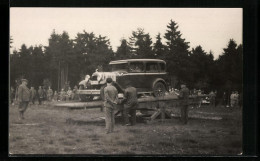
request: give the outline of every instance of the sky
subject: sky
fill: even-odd
[[[182,34],[182,38],[186,39],[190,46],[190,50],[199,45],[207,52],[212,51],[215,59],[221,54],[223,53],[223,48],[226,48],[228,43],[231,38],[235,40],[237,44],[242,44],[242,25],[243,21],[242,16],[243,12],[242,8],[19,8],[12,8],[10,10],[10,35],[13,40],[13,42],[11,51],[20,49],[22,44],[24,44],[28,47],[38,45],[48,46],[48,40],[54,29],[57,34],[62,34],[63,31],[67,31],[71,39],[75,38],[77,33],[82,33],[84,29],[87,32],[92,32],[96,35],[107,36],[110,40],[111,45],[113,50],[116,51],[118,46],[120,46],[120,40],[124,38],[128,39],[137,28],[143,28],[145,33],[149,33],[154,44],[156,35],[160,33],[162,38],[165,33],[170,20],[174,21],[179,25],[179,30]],[[162,40],[165,43],[164,37]]]

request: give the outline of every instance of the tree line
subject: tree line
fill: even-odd
[[[177,88],[181,82],[186,82],[189,88],[201,89],[205,91],[215,90],[226,91],[236,90],[242,92],[242,77],[243,65],[242,61],[243,49],[242,44],[237,44],[232,38],[227,42],[227,46],[223,48],[223,52],[215,61],[212,51],[207,52],[203,50],[202,46],[197,46],[189,51],[189,43],[182,36],[181,32],[178,28],[178,24],[172,20],[166,25],[166,32],[163,34],[159,33],[156,36],[156,41],[153,43],[150,34],[145,32],[143,28],[137,28],[128,39],[123,38],[120,45],[115,52],[112,49],[109,38],[89,32],[84,31],[80,33],[73,39],[70,38],[68,33],[64,31],[62,34],[57,34],[54,30],[50,36],[47,47],[40,45],[27,47],[24,43],[18,51],[14,50],[10,56],[10,82],[11,86],[16,86],[21,78],[26,78],[30,81],[28,86],[51,85],[53,89],[57,90],[59,85],[60,80],[59,73],[62,67],[66,71],[68,76],[69,86],[75,86],[87,74],[91,75],[97,67],[102,65],[105,69],[109,61],[118,59],[141,58],[156,58],[165,60],[167,64],[167,71],[171,78],[171,83],[173,87]],[[14,41],[11,37],[10,47]],[[165,43],[162,42],[163,38]]]

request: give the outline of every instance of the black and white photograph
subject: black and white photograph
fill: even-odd
[[[125,155],[129,156],[150,155],[203,155],[216,156],[225,155],[238,156],[243,155],[243,123],[242,119],[243,111],[243,8],[117,8],[83,7],[79,8],[53,7],[10,7],[9,74],[9,134],[8,147],[9,155],[64,155],[68,154],[83,155]]]

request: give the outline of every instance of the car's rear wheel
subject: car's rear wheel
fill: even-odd
[[[157,97],[165,95],[166,89],[165,85],[161,82],[157,82],[154,86],[153,89],[153,93],[155,97]]]

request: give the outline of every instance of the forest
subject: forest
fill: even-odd
[[[66,84],[73,87],[84,78],[86,74],[91,75],[99,65],[104,67],[112,60],[135,58],[153,58],[166,60],[167,66],[167,71],[171,77],[172,83],[174,88],[179,88],[180,82],[186,82],[189,89],[200,89],[208,92],[212,90],[221,91],[230,91],[234,90],[242,92],[243,76],[243,49],[242,44],[238,44],[231,37],[226,46],[223,46],[223,51],[218,58],[214,59],[213,53],[204,51],[202,46],[200,45],[190,49],[189,43],[183,38],[177,22],[171,20],[165,27],[165,33],[159,33],[156,36],[156,41],[152,42],[151,36],[142,28],[138,28],[132,32],[129,38],[121,38],[121,44],[116,51],[113,51],[108,37],[85,31],[77,33],[77,35],[73,40],[65,30],[62,34],[57,34],[54,29],[49,38],[47,46],[38,45],[34,46],[27,46],[23,44],[20,49],[12,51],[9,62],[10,68],[10,86],[15,87],[20,84],[20,79],[25,78],[29,80],[29,87],[34,86],[37,90],[39,86],[51,86],[54,90],[58,90]],[[60,75],[66,75],[66,80],[59,80],[63,77]],[[12,46],[12,42],[16,40],[10,39],[10,49]]]

